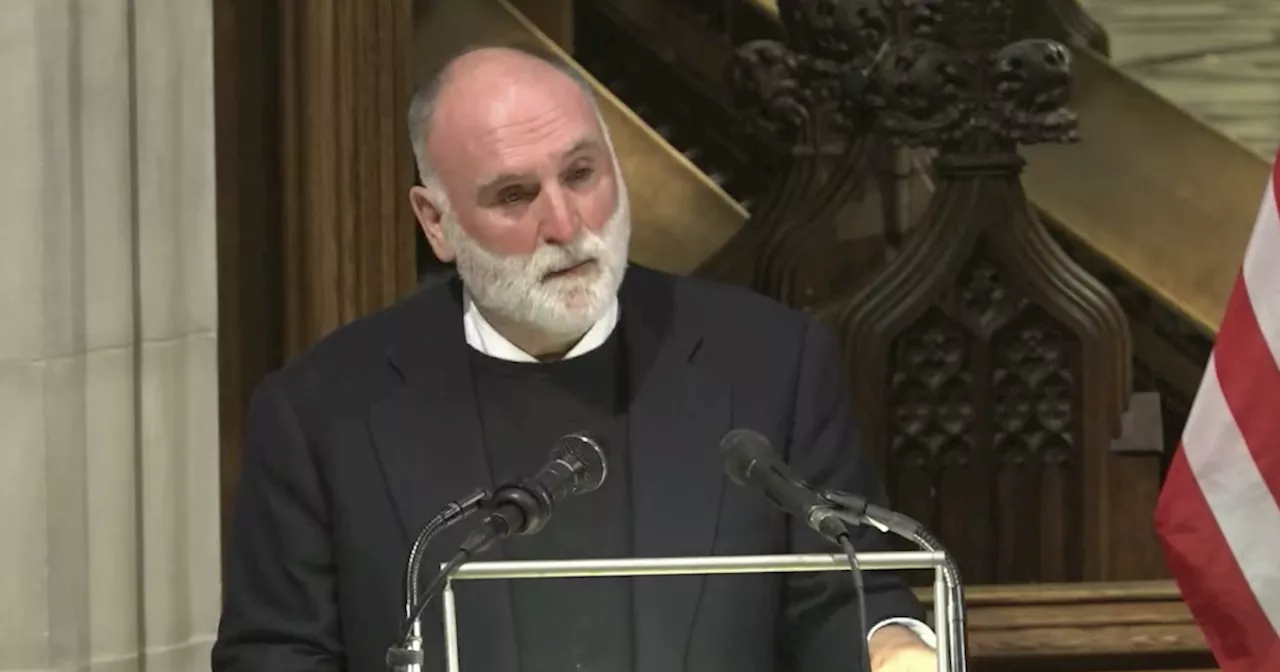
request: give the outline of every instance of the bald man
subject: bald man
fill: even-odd
[[[439,510],[478,487],[492,487],[537,472],[557,437],[584,429],[597,437],[607,453],[609,476],[599,491],[563,502],[542,533],[509,539],[486,559],[537,559],[771,554],[828,551],[821,538],[758,495],[724,480],[716,446],[726,431],[743,426],[760,431],[811,484],[881,498],[873,467],[859,447],[834,341],[815,320],[747,291],[627,265],[630,222],[627,188],[590,88],[574,70],[535,53],[486,47],[461,54],[414,97],[408,121],[423,184],[409,191],[413,209],[436,256],[455,265],[457,275],[344,327],[263,381],[251,404],[239,492],[227,550],[224,611],[212,662],[215,672],[368,672],[380,669],[402,626],[403,566],[416,533]],[[861,624],[847,573],[462,582],[456,587],[462,668],[487,672],[782,672],[855,672],[868,631],[870,659],[876,672],[932,672],[937,661],[918,605],[900,582],[880,571],[866,574],[866,622]],[[433,607],[425,620],[427,669],[444,669],[441,614]],[[466,530],[455,529],[433,542],[423,566],[430,572],[455,549]],[[887,548],[880,535],[859,530],[855,542],[863,552]]]

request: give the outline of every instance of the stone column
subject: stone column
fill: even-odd
[[[210,0],[6,0],[0,4],[0,345],[0,603],[0,670],[207,671],[208,653],[219,611],[218,472],[212,43]]]

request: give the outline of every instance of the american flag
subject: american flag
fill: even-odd
[[[1278,156],[1233,290],[1205,372],[1156,509],[1156,524],[1170,569],[1223,672],[1280,670],[1280,485],[1280,199],[1280,160]]]

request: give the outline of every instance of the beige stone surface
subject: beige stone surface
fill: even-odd
[[[1080,0],[1083,7],[1106,28],[1111,37],[1112,61],[1165,97],[1267,159],[1272,159],[1280,142],[1280,0]]]
[[[0,672],[58,670],[195,672],[208,669],[208,650],[216,627],[219,595],[218,472],[212,42],[211,0],[4,0],[0,10],[0,200],[0,456]]]

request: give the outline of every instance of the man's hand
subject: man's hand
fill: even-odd
[[[869,652],[872,672],[937,672],[937,653],[909,629],[900,625],[886,625],[875,632],[869,642]]]

